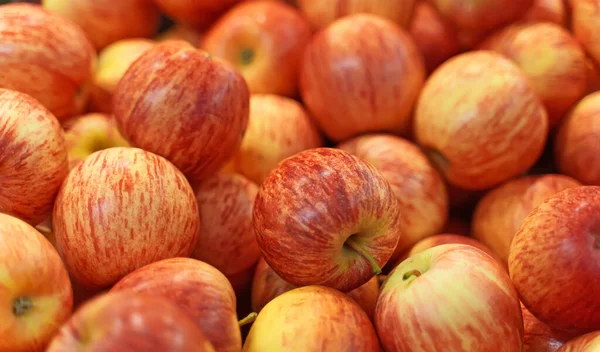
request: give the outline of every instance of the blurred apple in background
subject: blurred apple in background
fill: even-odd
[[[15,216],[33,225],[37,225],[50,215],[56,195],[68,171],[67,152],[63,131],[57,119],[43,106],[37,101],[28,95],[7,89],[0,89],[0,149],[2,154],[0,164],[0,212]]]
[[[175,24],[155,37],[155,40],[160,42],[170,40],[182,40],[187,42],[194,46],[196,46],[200,44],[202,36],[202,33],[188,27],[182,26],[184,25]]]
[[[524,16],[524,22],[551,22],[562,26],[566,28],[568,27],[568,10],[566,2],[570,0],[534,0],[532,5]]]
[[[597,40],[597,34],[600,30],[600,20],[599,5],[597,0],[569,0],[572,13],[572,30],[575,36],[595,61],[596,64],[600,64],[600,41]]]
[[[392,22],[373,15],[360,14],[342,18],[314,35],[305,51],[301,70],[300,87],[302,97],[307,107],[324,133],[336,143],[363,133],[376,131],[395,132],[406,131],[410,123],[411,114],[425,78],[425,69],[423,57],[413,40],[405,31]]]
[[[254,94],[250,99],[250,111],[248,127],[246,131],[239,150],[232,159],[231,169],[244,175],[257,184],[261,184],[270,172],[276,167],[279,162],[304,150],[321,147],[324,143],[316,126],[311,117],[300,103],[289,98],[273,95]]]
[[[596,331],[580,336],[569,341],[560,348],[557,352],[594,352],[600,350],[600,331]]]
[[[403,229],[399,202],[384,177],[374,166],[342,150],[327,148],[317,148],[301,152],[281,162],[260,187],[253,209],[253,222],[258,242],[264,259],[284,280],[299,286],[316,284],[336,288],[346,293],[364,284],[381,271],[393,253]]]
[[[68,274],[58,254],[49,241],[31,226],[15,217],[0,213],[0,305],[0,351],[42,351],[64,321],[69,318],[72,309],[73,297]]]
[[[524,324],[524,341],[523,352],[556,352],[569,338],[567,333],[554,330],[549,327],[540,321],[532,314],[527,310],[525,306],[521,303],[522,312]]]
[[[528,170],[542,154],[548,134],[548,119],[545,109],[521,70],[510,61],[499,54],[487,51],[475,51],[455,56],[433,73],[425,85],[416,108],[414,125],[417,142],[426,150],[432,161],[452,185],[465,189],[476,190],[487,189]]]
[[[248,84],[251,93],[264,93],[295,96],[297,91],[298,72],[303,51],[311,36],[310,25],[298,10],[288,5],[275,1],[258,0],[243,2],[231,9],[216,22],[203,36],[201,48],[215,56],[222,58],[238,68]]]
[[[113,99],[113,110],[120,132],[133,145],[164,157],[181,170],[193,184],[215,173],[232,157],[239,147],[247,126],[249,110],[249,91],[244,79],[235,68],[200,51],[183,41],[167,41],[159,44],[147,51],[132,64],[118,84]]]
[[[0,58],[0,87],[16,90],[30,95],[51,111],[60,120],[64,120],[79,112],[80,108],[84,83],[90,78],[94,68],[95,53],[91,44],[80,27],[58,15],[44,9],[38,5],[23,3],[1,5],[0,10],[0,42],[3,48]]]
[[[243,351],[248,352],[279,351],[304,351],[309,352],[332,351],[351,351],[380,352],[379,342],[372,324],[367,315],[354,300],[336,290],[321,286],[306,286],[286,292],[269,302],[261,311],[252,326],[244,345]]]
[[[200,31],[204,30],[209,26],[226,11],[241,0],[156,0],[152,0],[159,8],[163,13],[176,22],[193,29]]]

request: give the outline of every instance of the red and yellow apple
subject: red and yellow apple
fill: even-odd
[[[526,13],[523,19],[526,22],[551,22],[562,26],[566,28],[568,24],[568,10],[566,2],[569,0],[534,0],[532,5]]]
[[[594,352],[600,350],[600,331],[596,331],[594,332],[588,333],[573,339],[569,341],[560,348],[557,352]]]
[[[464,0],[431,0],[431,2],[443,16],[449,19],[453,24],[462,29],[485,31],[492,30],[521,18],[532,5],[535,0],[482,0],[465,2]]]
[[[226,11],[241,0],[156,0],[152,0],[166,16],[187,27],[193,28],[200,31],[205,29],[209,26]]]
[[[522,312],[524,324],[524,339],[523,352],[556,352],[569,338],[567,333],[554,330],[549,327],[537,319],[534,315],[529,312],[525,306],[521,303]]]
[[[600,43],[597,39],[597,34],[600,30],[600,3],[596,0],[569,0],[571,11],[571,25],[574,35],[587,51],[594,60],[596,64],[600,64]]]

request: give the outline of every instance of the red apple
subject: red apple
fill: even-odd
[[[45,237],[28,224],[14,217],[0,213],[0,300],[2,307],[0,311],[0,351],[39,351],[43,349],[62,324],[69,318],[72,309],[73,297],[68,274],[57,252]]]
[[[189,43],[181,41],[167,41],[159,44],[147,51],[133,63],[119,82],[113,98],[113,111],[120,131],[133,145],[165,157],[177,167],[194,183],[215,173],[230,159],[239,147],[248,121],[249,99],[248,87],[239,72],[224,62],[211,58],[208,54],[195,49]]]
[[[483,351],[508,352],[521,351],[523,344],[523,322],[517,294],[507,274],[499,263],[479,249],[472,246],[459,244],[448,244],[431,248],[412,257],[397,266],[390,274],[382,286],[376,309],[376,328],[383,347],[387,351],[429,351],[460,352],[464,351],[475,352]]]
[[[64,182],[56,199],[53,214],[53,225],[58,249],[71,275],[87,289],[103,288],[114,283],[137,268],[162,259],[190,255],[196,243],[199,224],[198,209],[192,188],[182,174],[171,164],[163,158],[137,148],[116,147],[103,150],[90,155],[71,171]]]
[[[569,341],[560,348],[557,352],[594,352],[600,350],[600,331],[596,331],[580,336]]]
[[[403,233],[389,262],[395,262],[401,254],[421,239],[439,233],[448,219],[448,197],[443,179],[438,172],[430,163],[426,156],[415,144],[396,136],[379,134],[373,134],[357,137],[342,143],[337,147],[365,160],[377,168],[389,183],[400,204],[400,211],[405,219],[403,227]]]
[[[457,27],[465,29],[489,31],[499,27],[504,24],[514,21],[522,17],[532,5],[534,0],[481,0],[465,2],[464,0],[431,0],[431,2],[438,10],[442,15],[452,21]]]
[[[164,14],[187,27],[193,28],[197,30],[201,30],[205,29],[211,24],[220,16],[232,6],[242,0],[157,0],[153,0]]]
[[[568,339],[568,334],[558,331],[552,329],[545,324],[541,322],[532,314],[527,310],[525,306],[521,303],[522,312],[524,324],[524,344],[523,352],[556,352]]]
[[[34,4],[16,3],[0,6],[0,39],[3,49],[0,58],[0,87],[20,91],[32,96],[52,112],[59,120],[63,120],[75,114],[79,108],[84,83],[91,77],[94,63],[94,50],[81,28],[73,23]]]
[[[587,89],[587,94],[592,93],[600,90],[600,69],[596,63],[588,55],[586,58],[586,69],[588,82]]]
[[[120,291],[132,291],[138,294],[147,294],[163,297],[178,305],[201,328],[208,339],[213,345],[216,351],[238,351],[242,348],[241,336],[236,315],[236,298],[233,289],[225,276],[213,267],[203,262],[188,258],[173,258],[156,262],[143,267],[126,276],[113,287],[111,292]]]
[[[453,57],[432,74],[425,85],[416,108],[414,125],[417,142],[423,146],[432,160],[452,185],[469,190],[481,190],[489,188],[528,170],[542,154],[548,134],[548,119],[545,109],[524,75],[515,64],[497,53],[486,51],[474,51]]]
[[[306,286],[289,291],[275,298],[264,307],[253,324],[244,345],[243,351],[248,352],[281,351],[366,351],[380,352],[379,342],[372,324],[367,315],[354,300],[336,290],[321,286]]]
[[[571,8],[572,24],[572,30],[575,36],[595,61],[596,64],[600,64],[600,44],[597,38],[597,34],[600,30],[600,3],[596,0],[568,0]]]
[[[202,332],[184,312],[174,304],[163,298],[126,292],[102,294],[88,302],[78,310],[53,340],[47,351],[54,352],[77,351],[81,350],[98,351],[176,351],[186,352],[190,351],[209,352],[215,351],[210,343]]]
[[[297,91],[298,72],[303,51],[311,36],[311,26],[298,10],[286,4],[274,1],[260,0],[243,2],[233,8],[220,18],[203,37],[201,48],[206,51],[229,62],[239,69],[248,84],[251,93],[276,94],[290,96],[296,95]]]
[[[508,262],[510,274],[523,303],[538,319],[552,328],[580,334],[600,329],[600,316],[594,308],[600,306],[600,281],[596,280],[600,273],[600,254],[598,250],[600,243],[598,215],[600,211],[600,186],[581,186],[563,190],[542,203],[524,220],[512,243]]]
[[[2,154],[0,164],[0,212],[15,216],[33,225],[40,223],[50,215],[57,192],[68,172],[67,150],[65,144],[64,134],[58,121],[48,110],[37,101],[28,95],[7,89],[0,89],[0,149]]]
[[[561,125],[556,136],[554,152],[556,163],[560,172],[575,178],[585,184],[600,185],[600,145],[597,140],[600,136],[600,120],[598,117],[600,113],[600,91],[587,96],[576,105]]]
[[[340,19],[315,35],[305,50],[301,71],[300,84],[301,95],[307,107],[326,135],[336,143],[365,132],[384,131],[398,132],[403,131],[409,126],[411,114],[425,78],[424,60],[418,48],[408,33],[390,21],[372,15],[358,14]]]
[[[527,22],[551,22],[562,26],[566,28],[568,23],[566,0],[534,0],[532,5],[523,18]]]

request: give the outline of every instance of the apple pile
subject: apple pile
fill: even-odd
[[[600,0],[45,0],[0,2],[0,352],[139,351],[275,352],[279,351],[502,352],[600,352]]]

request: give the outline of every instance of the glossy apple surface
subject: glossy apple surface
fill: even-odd
[[[532,5],[527,12],[524,17],[525,22],[553,22],[566,28],[568,24],[568,9],[567,4],[568,0],[534,0]]]
[[[558,352],[592,352],[596,351],[600,349],[600,331],[595,331],[597,332],[592,332],[573,339],[569,341],[558,350]]]

